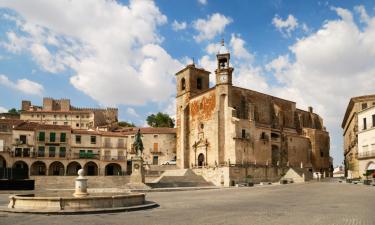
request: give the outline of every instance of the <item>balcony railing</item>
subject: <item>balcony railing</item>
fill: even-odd
[[[358,157],[359,159],[368,158],[374,157],[375,159],[375,151],[365,151],[367,152],[362,152],[358,153]]]

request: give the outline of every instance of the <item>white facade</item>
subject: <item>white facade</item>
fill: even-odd
[[[375,106],[372,106],[358,113],[358,150],[359,168],[359,172],[360,176],[364,177],[363,174],[368,170],[372,170],[375,166]]]

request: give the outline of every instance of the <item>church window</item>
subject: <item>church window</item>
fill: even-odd
[[[246,133],[245,129],[242,129],[242,138],[246,138]]]
[[[181,83],[181,90],[185,90],[186,86],[185,78],[182,78]]]
[[[197,89],[201,90],[202,88],[202,78],[197,78]]]

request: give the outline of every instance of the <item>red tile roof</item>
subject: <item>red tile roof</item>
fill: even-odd
[[[71,127],[69,126],[57,125],[41,124],[33,122],[27,122],[29,121],[18,124],[14,129],[15,130],[26,130],[30,131],[37,130],[71,130]]]
[[[127,127],[125,128],[121,128],[116,131],[116,132],[120,132],[124,134],[133,135],[131,134],[136,134],[139,128],[142,134],[176,134],[176,128],[160,127],[156,128],[150,127],[140,127],[142,128],[136,127]]]

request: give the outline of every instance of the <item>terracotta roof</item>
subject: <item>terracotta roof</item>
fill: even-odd
[[[121,133],[130,135],[135,134],[138,132],[138,128],[142,134],[176,134],[176,128],[160,127],[156,128],[150,127],[128,127],[124,128],[121,128],[115,132],[121,132]]]
[[[204,70],[206,69],[200,68],[195,67],[195,64],[190,64],[188,65],[184,68],[177,72],[176,75],[180,74],[181,73],[189,68],[193,68],[193,69],[201,71],[207,74],[210,74],[211,72]]]
[[[28,122],[28,121],[20,124],[15,127],[14,130],[27,130],[31,131],[36,130],[71,130],[71,127],[69,126],[57,125],[41,124],[33,122]]]
[[[366,101],[371,100],[375,100],[375,95],[366,95],[362,96],[352,97],[349,102],[348,106],[345,113],[341,127],[344,129],[346,122],[347,121],[351,111],[352,111],[354,104],[358,102]]]
[[[85,130],[79,129],[75,129],[71,131],[73,132],[71,133],[76,134],[81,134],[96,135],[107,136],[122,137],[126,136],[125,134],[118,132],[101,131],[93,130]]]
[[[26,114],[39,113],[53,113],[60,114],[58,113],[65,114],[69,114],[86,113],[90,113],[94,111],[86,110],[75,110],[65,111],[57,110],[59,111],[55,110],[37,110],[35,111],[25,111],[21,112],[21,114],[25,114],[26,112]]]
[[[24,122],[23,120],[15,119],[0,119],[0,124],[6,124],[12,126],[14,126],[12,125],[16,126]]]

